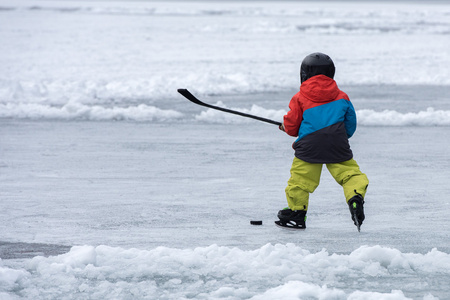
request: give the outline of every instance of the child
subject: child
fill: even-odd
[[[301,83],[300,91],[291,100],[289,106],[290,110],[285,116],[280,129],[290,135],[298,138],[293,144],[295,156],[291,169],[291,176],[285,189],[288,207],[278,212],[279,220],[275,222],[281,226],[299,229],[306,228],[305,222],[309,199],[309,194],[313,192],[319,184],[323,164],[325,164],[333,177],[342,187],[354,222],[358,229],[365,217],[363,208],[364,198],[368,184],[368,178],[360,170],[358,165],[354,159],[348,140],[356,130],[356,114],[347,94],[341,91],[334,80],[335,68],[334,64],[330,57],[322,53],[314,53],[309,55],[303,60],[300,71]]]

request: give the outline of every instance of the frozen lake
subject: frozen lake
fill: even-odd
[[[398,289],[414,299],[430,294],[445,300],[448,285],[450,256],[448,214],[450,203],[446,197],[450,172],[447,150],[449,135],[448,127],[361,127],[351,143],[361,167],[370,177],[370,192],[366,199],[366,219],[360,234],[354,228],[340,188],[325,170],[321,184],[311,198],[307,230],[300,232],[285,231],[274,226],[277,210],[285,206],[283,190],[289,175],[289,168],[292,157],[289,138],[281,134],[275,126],[258,123],[240,124],[159,124],[119,122],[63,122],[2,120],[1,125],[2,153],[2,241],[45,244],[34,248],[38,255],[53,255],[67,251],[70,245],[88,245],[65,256],[29,259],[24,245],[12,243],[9,248],[17,259],[2,260],[3,270],[10,275],[8,268],[30,272],[17,278],[14,284],[1,286],[12,292],[19,286],[18,294],[56,297],[65,291],[75,298],[98,294],[129,298],[134,287],[141,298],[158,296],[169,299],[183,297],[214,298],[216,289],[227,287],[225,294],[233,298],[251,298],[262,286],[275,287],[283,285],[281,293],[300,293],[305,288],[302,284],[310,283],[315,293],[326,294],[323,283],[345,294],[334,297],[341,300],[355,291],[390,293]],[[257,273],[260,267],[268,269],[263,277],[241,273],[240,267]],[[198,275],[199,268],[211,279],[186,280]],[[156,284],[154,293],[134,284]],[[249,225],[251,219],[263,220],[263,226]],[[345,262],[364,266],[353,265],[346,271],[340,270]],[[215,270],[215,263],[224,264],[224,270]],[[276,280],[268,275],[273,267]],[[279,262],[285,267],[276,272]],[[60,279],[49,283],[47,277]],[[133,268],[145,268],[135,274]],[[67,285],[66,290],[59,289],[61,284]],[[296,286],[291,280],[301,280]],[[85,291],[78,289],[87,283]]]
[[[448,299],[450,274],[450,223],[449,218],[450,70],[441,66],[450,65],[450,8],[449,4],[355,3],[229,2],[16,1],[0,0],[0,39],[9,41],[0,45],[0,299],[395,299]],[[320,186],[311,197],[306,230],[298,233],[274,227],[277,211],[286,206],[284,191],[293,157],[292,139],[271,125],[210,110],[192,104],[176,93],[176,88],[188,88],[202,100],[280,121],[291,97],[298,89],[299,64],[306,54],[316,51],[326,52],[336,61],[338,85],[349,94],[357,112],[359,127],[350,142],[358,164],[370,179],[365,208],[367,217],[359,234],[353,224],[340,187],[324,169]],[[250,226],[250,220],[263,220],[263,226]]]
[[[277,210],[285,206],[284,191],[292,158],[291,139],[281,134],[275,126],[255,122],[251,124],[158,124],[118,122],[44,122],[3,120],[2,125],[2,194],[14,200],[14,206],[8,201],[2,201],[4,240],[13,241],[20,237],[25,241],[72,245],[86,244],[144,248],[163,246],[182,248],[215,244],[251,249],[269,243],[295,242],[309,250],[319,251],[323,248],[341,253],[364,244],[378,244],[409,252],[427,252],[432,246],[448,252],[449,202],[444,196],[448,190],[447,180],[450,176],[447,148],[450,133],[447,127],[362,127],[351,143],[363,171],[371,175],[370,190],[366,202],[367,217],[361,235],[354,231],[341,189],[325,169],[321,185],[312,196],[307,230],[303,232],[282,232],[273,226]],[[249,226],[250,219],[260,219],[265,222],[263,227]]]

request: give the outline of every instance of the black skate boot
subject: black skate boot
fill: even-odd
[[[306,211],[302,210],[298,210],[294,211],[288,208],[279,211],[278,214],[279,221],[275,221],[275,224],[281,227],[284,227],[292,229],[305,229],[306,227],[305,223],[306,219]]]
[[[365,218],[363,204],[364,206],[364,201],[362,196],[361,195],[357,195],[353,197],[348,201],[348,203],[352,219],[357,227],[358,231],[360,231],[360,227],[362,224]]]

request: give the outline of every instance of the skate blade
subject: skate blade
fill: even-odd
[[[290,225],[292,224],[286,225],[289,223],[283,223],[280,221],[275,221],[273,222],[277,225],[276,226],[284,229],[296,231],[301,230],[305,230],[306,228],[307,227],[302,227],[296,226]]]
[[[361,224],[360,224],[356,215],[356,211],[352,211],[352,220],[353,220],[355,225],[357,228],[358,232],[360,232],[360,230]]]

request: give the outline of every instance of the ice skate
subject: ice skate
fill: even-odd
[[[363,197],[361,195],[357,195],[353,197],[348,201],[349,208],[351,215],[352,219],[357,227],[359,232],[360,231],[360,227],[362,224],[365,218],[363,205],[364,203]]]
[[[305,229],[306,227],[305,223],[306,217],[306,211],[300,210],[298,210],[294,211],[289,208],[285,208],[285,209],[279,211],[278,214],[279,221],[275,221],[275,224],[278,226],[287,228],[292,229]]]

